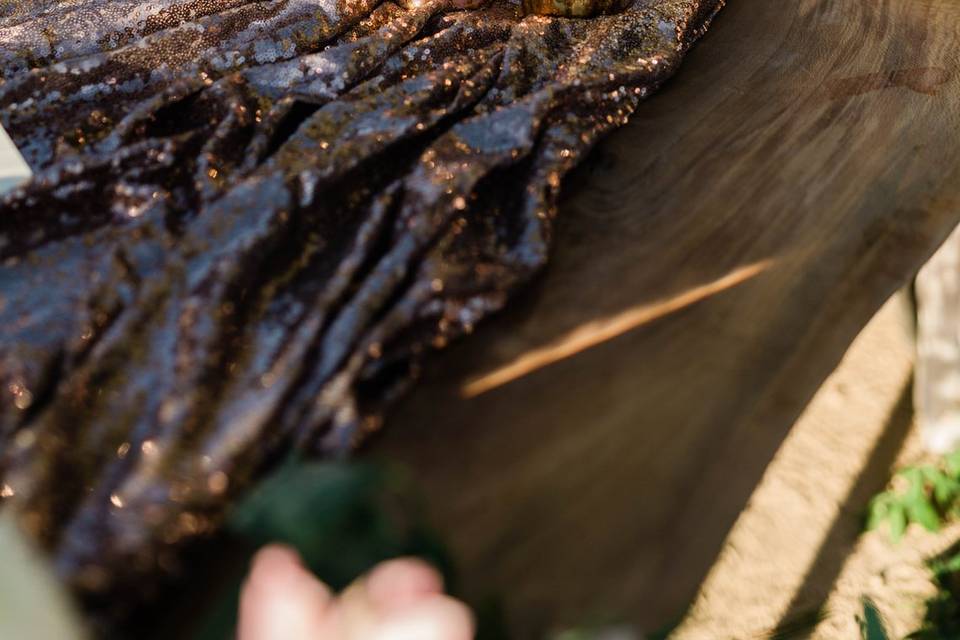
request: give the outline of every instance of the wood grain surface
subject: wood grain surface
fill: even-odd
[[[682,614],[761,475],[797,416],[870,316],[929,257],[960,219],[960,4],[953,0],[731,0],[706,38],[692,52],[677,78],[639,109],[631,124],[602,144],[586,167],[568,182],[553,260],[546,274],[515,306],[436,359],[412,395],[388,418],[383,434],[366,453],[408,463],[427,491],[431,515],[455,550],[467,595],[501,594],[510,624],[523,637],[595,614],[626,617],[650,629]]]

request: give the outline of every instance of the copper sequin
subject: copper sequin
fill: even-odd
[[[347,452],[375,424],[384,404],[405,388],[425,351],[470,330],[545,264],[561,180],[602,134],[624,123],[639,102],[675,71],[683,54],[708,24],[723,0],[638,0],[620,13],[587,20],[524,16],[515,3],[429,0],[402,5],[374,0],[14,0],[0,4],[0,119],[36,173],[34,181],[0,200],[0,498],[18,512],[92,611],[120,619],[146,599],[182,544],[216,529],[230,500],[284,452],[296,447],[329,455]]]

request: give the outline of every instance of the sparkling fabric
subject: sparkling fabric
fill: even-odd
[[[35,172],[35,179],[0,202],[0,496],[53,557],[58,571],[92,609],[120,616],[149,597],[162,574],[177,571],[182,546],[217,529],[230,499],[291,448],[332,456],[349,450],[380,424],[383,407],[413,379],[422,354],[470,330],[545,264],[562,176],[582,158],[599,136],[624,123],[639,102],[675,71],[684,53],[708,24],[723,0],[637,0],[620,13],[582,20],[523,15],[515,3],[427,0],[406,5],[367,0],[14,0],[0,3],[0,119]]]

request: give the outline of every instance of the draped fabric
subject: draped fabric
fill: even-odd
[[[638,103],[676,70],[685,51],[705,29],[723,0],[637,0],[620,14],[580,20],[521,15],[518,6],[499,0],[413,0],[406,5],[370,0],[14,0],[0,4],[0,120],[35,172],[33,181],[0,199],[0,496],[52,556],[58,571],[93,610],[107,605],[115,616],[149,598],[159,576],[176,570],[183,545],[216,530],[230,501],[276,459],[294,449],[324,456],[345,453],[380,425],[384,406],[414,379],[423,354],[470,330],[545,265],[561,179],[603,134],[624,123]]]

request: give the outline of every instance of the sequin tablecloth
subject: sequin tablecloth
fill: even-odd
[[[669,77],[719,8],[722,0],[637,0],[622,13],[585,20],[522,16],[514,3],[429,0],[404,5],[368,0],[16,0],[0,4],[0,120],[36,174],[33,180],[0,202],[0,496],[53,557],[58,571],[93,610],[108,603],[116,615],[148,598],[157,577],[176,568],[180,548],[217,529],[227,504],[279,456],[294,448],[323,455],[343,454],[380,426],[384,405],[409,385],[424,353],[470,331],[546,263],[561,178],[603,134],[624,123],[640,101]]]

